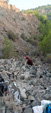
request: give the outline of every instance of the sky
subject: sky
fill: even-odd
[[[51,4],[51,0],[10,0],[10,2],[8,3],[15,5],[18,9],[23,10],[24,8],[24,10],[28,9],[35,8],[39,6],[48,5],[46,4]]]

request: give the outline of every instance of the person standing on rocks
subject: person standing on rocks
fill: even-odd
[[[4,87],[3,84],[4,80],[0,74],[0,96],[3,96]]]
[[[4,80],[0,74],[0,82],[4,82]]]
[[[7,90],[8,89],[7,86],[4,81],[3,77],[0,75],[0,97],[3,96],[3,95]]]
[[[33,63],[32,61],[27,55],[26,60],[27,60],[26,64],[31,65],[32,67]]]

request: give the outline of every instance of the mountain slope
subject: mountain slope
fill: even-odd
[[[37,8],[33,9],[30,10],[38,10],[39,12],[39,14],[43,15],[47,15],[48,19],[51,20],[51,5],[43,5],[45,6],[41,6]]]
[[[26,48],[27,46],[29,48],[28,44],[29,45],[30,45],[31,48],[31,46],[32,45],[26,43],[23,39],[21,39],[21,34],[24,33],[27,38],[31,37],[35,34],[36,34],[39,22],[37,18],[38,17],[34,17],[36,16],[30,14],[30,15],[23,14],[21,11],[14,6],[8,4],[2,0],[0,0],[0,48],[4,47],[3,46],[4,40],[4,35],[7,35],[8,31],[10,30],[14,32],[17,36],[17,41],[15,42],[15,46],[18,50],[18,47],[20,51],[20,48],[22,52],[24,47],[24,52],[26,50],[27,51],[27,49],[25,48],[25,44],[26,44]]]
[[[26,10],[23,10],[22,12],[31,14],[30,13],[36,14],[37,13],[38,13],[42,15],[46,15],[48,18],[48,20],[51,20],[51,5],[46,5],[42,6],[39,6],[39,7]]]

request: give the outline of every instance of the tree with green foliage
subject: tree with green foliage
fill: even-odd
[[[40,42],[41,41],[43,40],[45,35],[47,36],[49,32],[51,29],[51,21],[47,21],[47,23],[46,24],[41,22],[40,21],[39,28],[38,27],[39,31],[42,35],[40,38]]]
[[[48,16],[44,15],[43,16],[37,13],[36,15],[37,17],[40,21],[42,23],[46,24],[47,22],[47,17]]]
[[[48,24],[49,23],[43,24],[45,23],[40,22],[39,27],[39,31],[42,35],[42,37],[43,35],[42,40],[45,35],[47,36],[49,31]]]
[[[36,15],[39,14],[39,11],[37,10],[34,11],[29,9],[27,10],[26,11],[27,14],[32,14]]]
[[[51,53],[51,31],[49,31],[48,35],[43,37],[45,38],[41,41],[43,42],[39,42],[40,48],[40,49],[43,53],[44,55],[50,53]]]
[[[51,29],[51,19],[48,23],[48,28],[50,32]]]

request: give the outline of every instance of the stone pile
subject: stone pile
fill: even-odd
[[[3,59],[1,60],[0,61],[0,73],[2,77],[3,77],[5,81],[8,86],[8,91],[6,93],[5,95],[4,93],[3,100],[5,103],[6,109],[6,113],[8,112],[9,113],[32,113],[32,107],[36,106],[34,105],[39,105],[42,99],[51,100],[51,73],[47,64],[43,64],[40,60],[39,63],[35,62],[33,66],[31,66],[25,65],[23,61],[19,61],[14,59],[8,59],[10,60],[6,59],[5,60]]]

